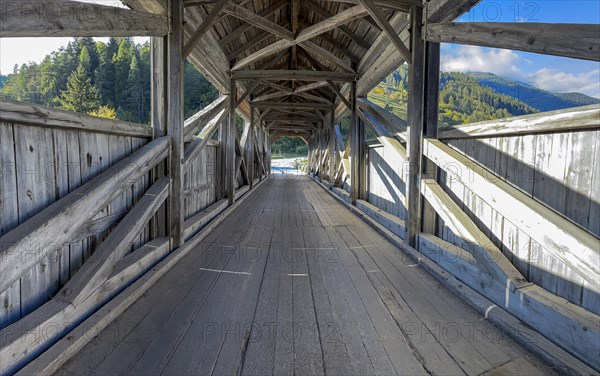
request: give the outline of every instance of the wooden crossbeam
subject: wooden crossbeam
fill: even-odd
[[[327,82],[329,86],[335,93],[338,97],[348,108],[349,109],[351,108],[351,104],[349,100],[344,96],[336,85],[336,84],[331,81],[328,80]]]
[[[227,55],[230,62],[234,60],[241,55],[246,51],[252,48],[266,39],[272,35],[269,31],[263,31],[257,35],[247,42],[242,44],[237,48]]]
[[[236,71],[261,59],[272,54],[308,40],[336,28],[341,25],[352,21],[365,15],[366,11],[363,6],[359,5],[343,11],[329,18],[311,26],[303,30],[292,40],[280,40],[242,59],[233,66],[232,70]]]
[[[529,236],[565,265],[574,271],[589,284],[589,288],[600,293],[600,282],[596,277],[600,272],[600,254],[598,250],[598,241],[594,236],[532,198],[503,180],[490,175],[488,170],[439,140],[425,139],[424,146],[424,155],[448,173],[448,178],[461,183],[470,190],[477,193],[480,198],[491,205],[493,209]],[[498,205],[498,203],[510,203],[510,205]]]
[[[223,45],[227,45],[236,40],[243,34],[253,27],[248,23],[244,23],[229,33],[219,41]],[[289,0],[280,0],[257,14],[262,17],[267,17],[285,7],[289,4]]]
[[[225,95],[218,98],[210,104],[192,116],[185,120],[184,133],[185,131],[185,140],[188,142],[193,140],[198,131],[200,131],[204,125],[208,123],[212,119],[224,108],[227,107],[228,101],[228,97],[229,96]]]
[[[444,221],[444,224],[449,227],[454,234],[464,240],[468,249],[478,265],[496,279],[499,283],[506,283],[510,281],[512,290],[521,287],[529,283],[516,268],[481,230],[477,226],[470,218],[439,185],[434,179],[422,179],[421,192],[425,198],[432,206]]]
[[[600,24],[561,24],[539,23],[490,23],[463,23],[429,24],[426,27],[425,37],[427,41],[436,42],[465,44],[507,49],[596,61],[600,61]]]
[[[116,7],[65,0],[58,1],[36,0],[28,0],[27,2],[17,1],[2,1],[0,8],[0,34],[1,38],[16,37],[83,37],[87,36],[102,37],[164,36],[168,33],[168,25],[166,16],[135,11]]]
[[[191,161],[192,161],[199,155],[210,139],[214,135],[217,130],[219,126],[226,118],[228,114],[227,108],[225,108],[203,128],[199,135],[194,138],[196,139],[186,146],[185,150],[184,167],[186,173],[192,165]]]
[[[187,57],[192,51],[195,47],[197,42],[214,24],[223,11],[230,2],[232,0],[219,0],[215,5],[210,13],[202,22],[194,33],[190,37],[186,43],[183,49],[183,58]]]
[[[310,41],[307,41],[300,43],[300,46],[308,52],[312,53],[324,59],[330,63],[348,72],[354,73],[356,71],[350,67],[345,61],[337,57],[336,55],[320,46]]]
[[[234,79],[239,80],[259,79],[275,81],[291,80],[310,81],[325,81],[329,80],[334,81],[352,81],[357,78],[357,74],[351,73],[324,71],[289,70],[246,70],[242,71],[232,71],[231,73]]]
[[[337,29],[346,35],[350,38],[359,46],[364,49],[368,49],[370,46],[368,42],[361,38],[352,31],[348,26],[344,25],[340,25]],[[308,7],[308,8],[321,16],[321,18],[326,19],[334,15],[325,10],[320,6],[312,1],[305,1],[302,3]],[[327,34],[323,34],[323,38],[324,36]]]
[[[387,20],[385,16],[377,7],[372,0],[358,0],[364,7],[375,21],[382,29],[390,39],[397,49],[403,58],[407,61],[411,61],[411,53],[407,47],[404,43],[400,38],[398,34],[390,24]]]
[[[72,279],[60,290],[55,299],[67,302],[76,306],[90,295],[111,275],[113,268],[129,250],[131,245],[168,196],[169,192],[170,179],[165,177],[158,180],[135,205],[125,217],[99,246],[93,254],[83,265]]]
[[[4,261],[0,263],[0,291],[4,291],[24,273],[55,249],[51,247],[44,249],[39,249],[39,254],[34,257],[27,257],[28,244],[46,244],[49,238],[57,247],[61,246],[77,232],[79,228],[89,221],[101,210],[148,171],[167,156],[169,147],[169,141],[165,136],[151,142],[89,181],[85,184],[49,206],[33,217],[0,238],[0,243],[5,245],[2,256]]]
[[[258,102],[253,105],[260,108],[269,107],[275,109],[279,108],[290,109],[311,109],[309,110],[318,109],[331,109],[331,105],[327,105],[322,103],[312,103],[290,102]]]
[[[253,26],[269,32],[283,39],[291,41],[294,39],[294,33],[287,29],[243,7],[235,5],[229,5],[223,10],[228,14],[241,20]]]

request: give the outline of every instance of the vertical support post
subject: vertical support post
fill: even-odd
[[[167,82],[168,78],[167,71],[167,37],[151,37],[151,44],[151,122],[153,129],[153,139],[167,135]],[[159,209],[151,222],[151,237],[167,236],[169,219],[168,221],[167,203],[164,203]],[[167,161],[157,164],[152,173],[153,181],[159,178],[166,176],[167,170]]]
[[[364,124],[361,123],[358,117],[356,86],[357,84],[355,79],[351,84],[351,153],[351,197],[353,202],[359,199],[364,199],[364,195],[365,185],[364,181],[365,177],[364,167],[365,149],[365,135]]]
[[[411,6],[411,31],[412,61],[409,67],[410,71],[409,75],[410,81],[409,104],[408,108],[409,132],[409,172],[407,185],[408,205],[407,242],[409,246],[416,247],[417,237],[420,231],[420,196],[421,165],[422,157],[422,138],[424,114],[425,59],[425,44],[422,38],[422,19],[423,9],[419,6]]]
[[[255,176],[255,168],[254,145],[253,139],[255,124],[255,110],[252,105],[250,108],[250,127],[246,142],[246,152],[247,158],[246,162],[248,170],[249,183],[250,189],[252,189]]]
[[[236,177],[235,164],[235,120],[237,96],[237,92],[235,79],[232,78],[230,82],[229,99],[229,115],[226,122],[221,125],[220,134],[220,144],[224,173],[221,175],[224,180],[223,188],[224,188],[223,196],[228,198],[229,204],[233,204],[234,200],[234,182]]]
[[[171,141],[170,173],[171,179],[170,206],[170,235],[173,249],[182,244],[184,240],[183,235],[184,214],[183,209],[183,194],[184,178],[183,173],[184,149],[183,76],[183,27],[184,5],[184,0],[170,0],[170,6],[171,22],[172,26],[168,38],[168,96],[169,100],[167,120],[167,133]]]
[[[328,174],[329,188],[333,189],[335,178],[335,168],[336,154],[335,147],[336,143],[335,132],[335,111],[332,107],[331,111],[329,129],[330,138],[329,139],[329,165]]]
[[[436,43],[426,42],[426,49],[425,68],[426,72],[425,79],[425,93],[424,106],[425,120],[423,132],[424,137],[434,139],[438,138],[439,93],[440,65],[440,44]],[[437,213],[429,203],[422,196],[421,200],[422,214],[422,231],[433,234],[436,234]],[[423,165],[422,174],[426,178],[438,180],[438,169],[435,163],[423,157]]]
[[[325,151],[325,146],[324,148],[325,140],[325,135],[324,124],[320,123],[319,126],[319,164],[318,168],[319,172],[319,181],[322,182],[323,180],[324,173]]]

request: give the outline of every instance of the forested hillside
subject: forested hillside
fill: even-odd
[[[108,43],[94,41],[92,38],[76,38],[65,47],[48,55],[41,63],[24,64],[20,67],[15,66],[13,73],[9,74],[0,91],[3,98],[11,99],[55,107],[102,116],[143,123],[150,122],[150,43],[136,44],[131,38],[110,38]],[[214,87],[191,66],[186,63],[185,72],[185,115],[189,116],[214,100],[218,95]]]
[[[452,73],[442,72],[440,79],[440,120],[443,125],[452,125],[468,123],[568,108],[596,103],[600,103],[600,100],[578,93],[553,93],[539,89],[535,87],[488,73]],[[407,66],[403,65],[372,90],[369,96],[371,100],[406,119],[407,90],[408,86]]]
[[[488,87],[499,93],[513,97],[543,112],[548,111],[600,103],[600,99],[595,98],[579,93],[552,93],[548,91],[542,90],[531,84],[524,83],[489,73],[474,73],[470,75],[475,78],[481,85]]]

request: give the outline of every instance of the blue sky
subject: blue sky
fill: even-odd
[[[533,84],[541,88],[554,92],[565,92],[576,91],[600,98],[600,63],[588,61],[515,51],[445,44],[442,49],[442,69],[446,71],[486,71]],[[600,23],[600,0],[541,0],[535,1],[493,0],[483,0],[469,12],[462,16],[459,21],[470,22],[533,22],[556,23],[585,23],[596,24]]]
[[[600,63],[528,53],[479,47],[444,44],[442,50],[442,69],[446,71],[482,71],[494,73],[529,83],[553,92],[565,92],[576,91],[600,98]],[[482,0],[476,7],[461,17],[460,21],[473,22],[534,22],[557,23],[587,23],[596,24],[600,23],[600,0],[548,0],[526,1],[504,0]],[[0,71],[4,74],[12,72],[14,65],[32,61],[39,62],[49,53],[67,44],[71,38],[0,38]],[[115,0],[81,0],[109,5],[121,4]],[[135,38],[140,43],[148,38]]]

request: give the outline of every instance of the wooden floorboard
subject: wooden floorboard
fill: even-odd
[[[359,218],[345,208],[306,176],[273,176],[177,265],[167,273],[137,301],[63,366],[58,374],[232,375],[237,374],[320,375],[384,375],[431,374],[442,375],[519,374],[520,370],[542,374],[553,374],[552,370],[450,292]]]

